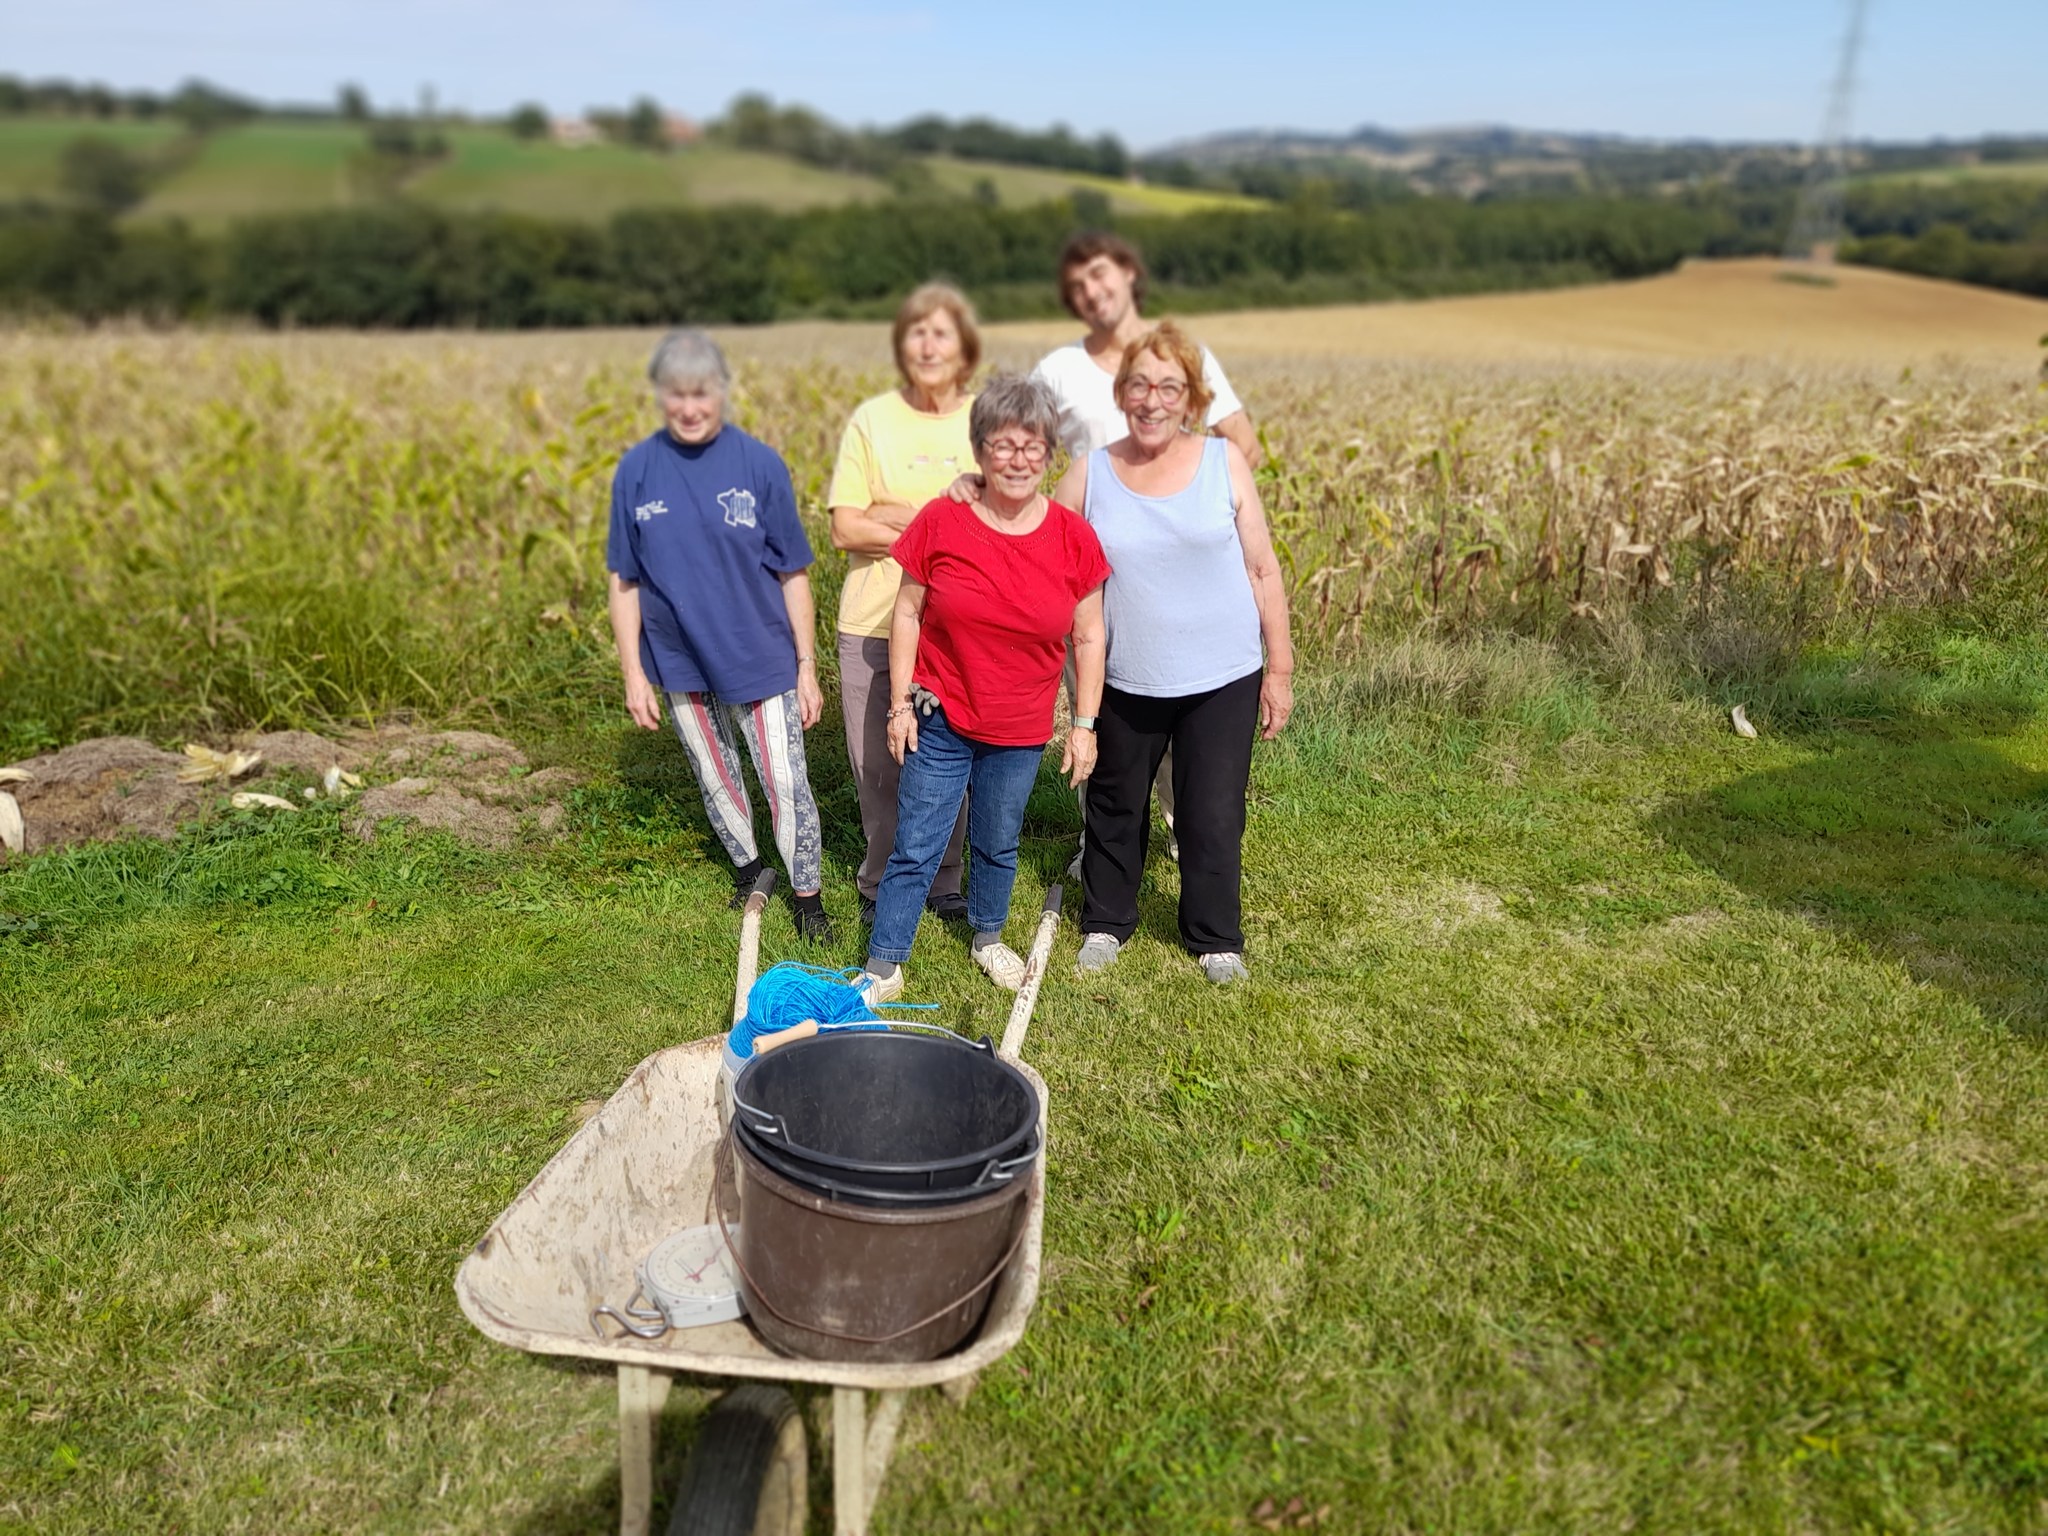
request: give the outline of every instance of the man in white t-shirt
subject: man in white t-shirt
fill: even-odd
[[[1075,459],[1128,435],[1123,409],[1114,396],[1113,381],[1126,347],[1150,328],[1141,313],[1148,277],[1136,249],[1113,234],[1089,231],[1072,237],[1061,252],[1059,280],[1062,303],[1090,329],[1085,337],[1056,349],[1040,361],[1034,373],[1051,387],[1061,408],[1061,440]],[[1263,455],[1248,415],[1210,351],[1203,347],[1204,381],[1214,397],[1206,421],[1211,432],[1233,441],[1255,468]]]

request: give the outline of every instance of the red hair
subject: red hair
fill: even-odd
[[[1148,354],[1179,366],[1187,381],[1187,392],[1183,399],[1184,421],[1199,427],[1206,423],[1207,413],[1214,397],[1205,380],[1202,349],[1172,321],[1164,321],[1131,342],[1123,353],[1113,386],[1118,403],[1122,405],[1126,386],[1140,357]]]

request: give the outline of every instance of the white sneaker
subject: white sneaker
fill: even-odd
[[[1218,952],[1199,956],[1199,963],[1207,980],[1213,984],[1222,985],[1248,979],[1250,974],[1240,953],[1232,952]]]
[[[1122,941],[1110,934],[1102,932],[1085,934],[1076,962],[1077,972],[1083,975],[1106,969],[1114,962],[1122,946]]]
[[[1085,839],[1082,846],[1078,849],[1066,869],[1066,878],[1074,880],[1081,879],[1083,858],[1085,850]]]
[[[861,978],[856,984],[871,1009],[900,998],[905,988],[905,968],[899,964],[892,976],[881,976],[871,971],[863,971]]]
[[[1005,944],[995,943],[972,951],[974,961],[998,986],[1011,991],[1018,991],[1023,985],[1026,969],[1024,960]]]

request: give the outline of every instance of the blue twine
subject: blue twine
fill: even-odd
[[[853,1029],[882,1030],[888,1027],[869,1006],[857,984],[863,973],[857,968],[834,970],[786,960],[761,973],[749,991],[747,1013],[730,1031],[726,1045],[734,1057],[743,1060],[752,1056],[756,1037],[784,1030],[806,1020],[816,1020],[822,1031]],[[888,1006],[917,1008],[936,1007],[930,1004],[897,1004]]]

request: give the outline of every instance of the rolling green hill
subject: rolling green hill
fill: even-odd
[[[428,204],[467,211],[496,210],[555,217],[602,219],[627,208],[752,202],[783,212],[888,197],[889,188],[873,178],[820,169],[781,156],[709,145],[692,146],[657,154],[608,143],[572,149],[549,143],[524,142],[485,127],[450,131],[451,155],[407,181],[405,194]]]
[[[1116,180],[1080,172],[962,160],[932,155],[921,160],[940,187],[947,191],[969,196],[984,179],[995,188],[999,201],[1007,205],[1022,205],[1059,199],[1076,190],[1101,192],[1116,212],[1135,214],[1177,214],[1221,208],[1251,209],[1261,206],[1256,200],[1229,192],[1195,191]]]
[[[2048,160],[1994,161],[1965,166],[1951,166],[1880,173],[1854,178],[1861,185],[1948,185],[1966,182],[2016,181],[2030,183],[2048,182]]]
[[[61,197],[60,163],[65,147],[80,135],[90,134],[112,140],[132,152],[148,154],[161,151],[177,140],[180,131],[170,123],[125,121],[93,122],[74,118],[0,117],[0,203],[37,199],[56,200]]]
[[[191,158],[157,185],[134,216],[146,218],[181,217],[199,227],[211,227],[240,217],[348,205],[361,195],[348,162],[362,148],[363,134],[336,125],[266,122],[210,134]]]
[[[502,210],[546,217],[602,220],[624,209],[748,203],[786,212],[894,197],[892,187],[876,177],[819,168],[776,154],[701,143],[657,154],[608,143],[579,148],[519,140],[495,126],[453,126],[443,130],[451,152],[402,179],[400,196],[456,211]],[[64,147],[80,134],[102,134],[132,150],[174,159],[132,218],[145,220],[178,217],[205,231],[251,215],[351,206],[386,195],[362,166],[367,136],[358,125],[269,119],[220,130],[193,145],[172,124],[20,117],[0,119],[0,201],[63,200],[59,168]],[[1052,201],[1078,190],[1099,192],[1119,214],[1176,214],[1204,209],[1259,206],[1239,195],[1148,186],[1083,173],[934,157],[920,161],[940,191],[967,197],[985,180],[1008,207]]]

